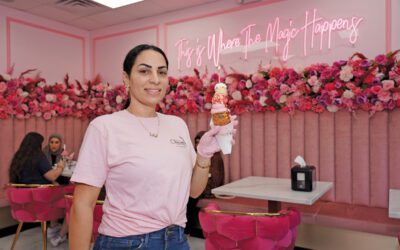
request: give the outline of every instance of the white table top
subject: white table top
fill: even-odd
[[[318,181],[316,184],[316,188],[311,192],[295,191],[291,189],[291,179],[251,176],[227,184],[217,188],[212,189],[212,193],[216,195],[227,195],[250,198],[293,203],[311,205],[334,186],[332,182],[322,182]]]
[[[400,218],[400,190],[394,189],[390,189],[389,192],[389,218]]]

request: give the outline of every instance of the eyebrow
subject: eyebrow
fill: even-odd
[[[144,66],[148,68],[152,68],[152,66],[144,63],[137,65],[140,66]],[[168,68],[166,67],[168,66],[162,66],[158,67],[158,69]]]

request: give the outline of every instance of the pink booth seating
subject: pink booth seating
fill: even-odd
[[[92,237],[92,241],[93,243],[96,239],[98,235],[98,229],[102,219],[103,211],[102,206],[104,202],[103,200],[97,200],[96,203],[96,205],[93,212],[93,218]],[[70,214],[70,210],[73,202],[73,196],[71,195],[65,195],[66,205],[66,218],[69,225]]]
[[[19,224],[12,245],[11,250],[15,249],[16,242],[24,222],[40,222],[42,227],[43,249],[47,250],[47,228],[46,223],[47,221],[56,220],[64,217],[65,213],[64,187],[50,184],[46,185],[32,184],[7,184],[6,192],[10,205],[12,217],[19,222]]]
[[[205,244],[205,250],[233,249],[242,250],[293,249],[297,235],[297,228],[300,223],[300,213],[296,210],[282,210],[278,213],[253,213],[226,211],[220,210],[218,206],[214,203],[209,203],[199,214],[200,224],[206,239]]]

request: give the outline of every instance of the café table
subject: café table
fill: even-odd
[[[389,218],[394,218],[399,219],[400,217],[400,190],[396,189],[390,189],[389,192],[389,210],[388,208],[389,214]]]
[[[217,196],[232,196],[268,200],[268,212],[278,212],[281,208],[281,202],[311,205],[327,192],[333,187],[333,183],[329,182],[317,181],[315,189],[311,192],[295,191],[291,189],[291,180],[284,178],[265,177],[257,176],[249,176],[213,189],[212,188],[212,193]]]

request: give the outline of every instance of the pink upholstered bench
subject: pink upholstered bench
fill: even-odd
[[[309,224],[317,224],[323,226],[333,227],[371,233],[392,236],[397,236],[400,231],[400,220],[392,219],[388,218],[388,209],[384,208],[371,207],[334,202],[318,201],[312,206],[292,204],[290,203],[282,203],[282,209],[286,209],[289,207],[293,207],[301,211],[302,223]],[[232,199],[201,199],[198,203],[198,207],[205,207],[210,201],[217,203],[220,208],[224,210],[230,210],[250,212],[266,212],[268,202],[264,200],[250,199],[237,197]]]

